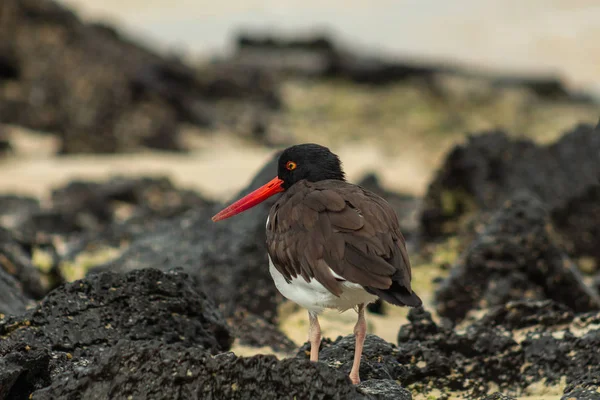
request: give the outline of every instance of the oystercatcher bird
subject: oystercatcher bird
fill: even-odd
[[[360,383],[359,370],[366,330],[365,305],[379,298],[398,306],[419,307],[423,302],[411,288],[411,266],[396,213],[384,199],[359,186],[346,182],[339,158],[327,148],[317,144],[302,144],[286,148],[279,157],[277,177],[224,209],[211,219],[217,221],[231,217],[258,204],[273,195],[284,192],[271,208],[266,223],[266,242],[268,251],[270,272],[276,286],[283,296],[307,309],[309,318],[310,361],[317,361],[321,338],[318,316],[325,308],[337,309],[342,312],[352,308],[358,312],[358,318],[354,329],[355,351],[353,364],[349,377],[354,384]]]

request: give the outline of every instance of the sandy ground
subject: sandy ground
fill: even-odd
[[[112,175],[165,175],[171,178],[176,185],[197,190],[209,198],[227,201],[248,183],[256,173],[275,153],[275,149],[251,145],[239,139],[222,135],[195,139],[194,151],[186,155],[155,152],[113,155],[79,155],[59,157],[51,155],[57,147],[56,141],[48,136],[42,136],[18,127],[8,127],[11,141],[16,151],[15,155],[0,162],[0,194],[12,193],[46,198],[52,189],[75,179],[105,179]],[[385,155],[375,146],[365,146],[360,142],[334,149],[342,160],[349,179],[354,182],[370,171],[376,171],[387,188],[417,194],[422,194],[433,171],[431,163],[426,159],[407,156],[399,158]]]

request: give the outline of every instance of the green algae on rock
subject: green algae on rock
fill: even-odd
[[[600,296],[595,289],[587,286],[572,262],[548,232],[549,216],[543,203],[529,193],[524,191],[517,193],[504,203],[494,214],[483,232],[477,236],[471,245],[461,256],[447,277],[436,291],[435,300],[438,314],[455,322],[460,322],[470,311],[500,305],[510,300],[529,299],[538,300],[551,299],[567,306],[575,312],[579,313],[600,309]]]
[[[490,132],[470,137],[466,144],[455,146],[449,153],[430,185],[423,201],[424,206],[420,216],[424,239],[435,239],[445,235],[456,233],[462,217],[477,211],[491,211],[501,206],[503,202],[519,190],[529,190],[548,206],[552,221],[565,241],[571,254],[597,256],[597,247],[590,242],[600,224],[600,213],[597,206],[600,193],[600,163],[597,158],[600,151],[600,122],[597,126],[580,123],[551,145],[539,146],[527,139],[510,139],[508,135],[501,131]]]

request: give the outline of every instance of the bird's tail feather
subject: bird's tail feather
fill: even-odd
[[[380,289],[369,287],[364,288],[370,293],[378,296],[383,300],[395,305],[400,306],[419,307],[422,305],[422,301],[416,293],[395,281],[394,281],[390,288],[386,289]]]

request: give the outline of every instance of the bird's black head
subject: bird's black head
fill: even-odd
[[[278,161],[278,177],[283,181],[282,188],[287,189],[297,182],[304,179],[311,182],[315,182],[330,179],[345,180],[345,175],[342,169],[340,159],[326,147],[316,144],[309,143],[292,146],[283,151]]]
[[[278,176],[265,184],[227,207],[211,218],[214,222],[229,218],[255,206],[268,198],[289,188],[297,182],[303,180],[314,182],[330,179],[345,180],[344,172],[342,171],[340,159],[327,148],[316,144],[303,144],[290,147],[283,151],[278,160]]]

